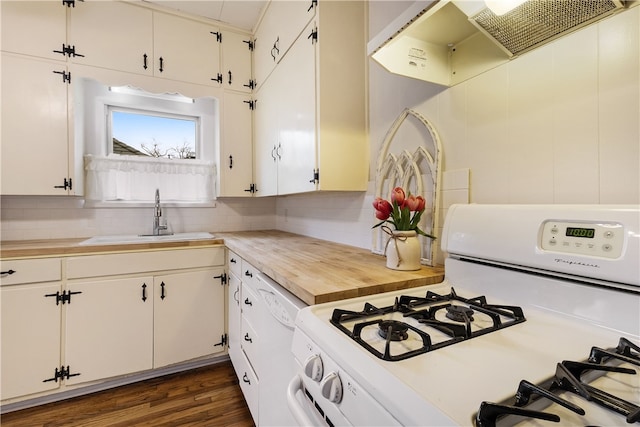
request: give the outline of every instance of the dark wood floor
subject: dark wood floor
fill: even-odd
[[[229,361],[223,363],[166,376],[41,406],[3,414],[0,418],[1,427],[72,426],[92,427],[165,426],[219,426],[250,427],[254,425],[231,364]]]

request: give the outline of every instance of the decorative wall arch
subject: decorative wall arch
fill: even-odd
[[[420,228],[429,234],[438,236],[438,231],[441,227],[440,220],[441,206],[439,188],[441,181],[441,161],[442,151],[440,138],[433,125],[424,117],[412,109],[406,108],[397,118],[387,132],[380,148],[376,170],[375,197],[381,197],[388,200],[392,189],[398,185],[415,195],[422,195],[427,202],[427,208],[421,219]],[[408,118],[414,118],[423,128],[415,131],[423,133],[422,138],[418,137],[417,146],[402,140],[402,144],[394,143],[394,139]],[[435,254],[439,246],[439,242],[420,235],[422,251],[421,264],[433,266],[436,258]],[[373,239],[372,252],[383,254],[388,236],[378,227],[373,229]],[[376,219],[374,224],[380,222]]]

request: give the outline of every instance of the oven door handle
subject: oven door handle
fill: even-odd
[[[287,401],[289,409],[295,419],[300,426],[311,426],[315,425],[313,421],[309,419],[303,408],[298,400],[295,395],[298,391],[302,391],[302,382],[299,376],[295,375],[289,383],[287,390]]]

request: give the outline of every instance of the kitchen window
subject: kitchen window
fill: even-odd
[[[157,187],[164,202],[180,204],[211,204],[215,198],[217,149],[219,138],[219,117],[218,100],[212,97],[193,99],[174,93],[153,93],[130,86],[110,87],[89,79],[84,79],[77,94],[80,104],[76,111],[76,137],[80,136],[83,147],[85,178],[85,204],[96,206],[127,206],[152,202]]]

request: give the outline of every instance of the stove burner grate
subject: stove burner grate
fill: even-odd
[[[389,361],[398,361],[511,326],[526,321],[521,307],[488,304],[484,296],[469,299],[458,296],[452,287],[450,293],[443,296],[429,290],[425,297],[418,297],[403,295],[396,299],[393,305],[379,308],[365,302],[362,312],[334,308],[330,322],[378,358]],[[373,317],[388,315],[392,313],[401,313],[405,317],[410,317],[449,336],[451,338],[434,344],[429,334],[405,322],[381,319],[369,320]],[[395,355],[391,355],[391,342],[402,341],[408,338],[409,331],[418,335],[422,341],[422,347]],[[378,334],[387,341],[384,352],[377,350],[362,337],[362,331],[366,326],[378,324]],[[485,314],[492,320],[492,325],[472,332],[471,322],[476,311]],[[446,317],[453,322],[448,322],[436,319],[436,313],[443,309],[447,311]],[[350,330],[343,324],[351,321],[357,321]]]

